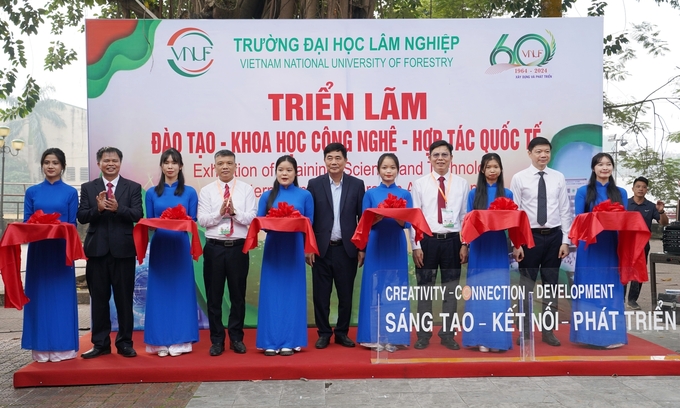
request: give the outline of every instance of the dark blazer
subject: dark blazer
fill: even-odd
[[[101,177],[82,184],[80,202],[77,214],[78,221],[82,224],[89,224],[84,244],[84,250],[87,257],[97,257],[104,256],[110,251],[112,256],[116,258],[134,257],[136,253],[132,234],[134,224],[143,217],[142,197],[140,184],[120,177],[115,192],[115,197],[118,203],[118,209],[115,213],[108,211],[98,212],[96,197],[99,193],[107,190]]]
[[[341,235],[344,247],[348,256],[353,258],[357,258],[357,249],[351,240],[362,212],[362,202],[365,191],[364,181],[344,173],[340,205],[340,221]],[[328,173],[309,180],[307,190],[312,194],[314,201],[314,214],[313,227],[320,255],[324,257],[329,246],[334,219],[332,195],[330,187],[330,179]]]

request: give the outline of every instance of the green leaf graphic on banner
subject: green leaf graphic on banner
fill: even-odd
[[[160,24],[160,20],[140,20],[134,32],[129,36],[116,41],[110,45],[101,59],[97,63],[87,66],[87,82],[88,98],[94,99],[102,95],[105,91],[111,79],[116,72],[126,70],[134,70],[144,65],[148,60],[153,52],[154,42],[154,38],[156,27]]]

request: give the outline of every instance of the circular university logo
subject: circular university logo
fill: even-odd
[[[199,29],[194,27],[188,27],[179,30],[172,35],[167,44],[170,50],[170,57],[167,61],[172,70],[178,74],[187,77],[197,77],[206,73],[210,68],[214,60],[211,56],[213,47],[213,42],[205,31]]]

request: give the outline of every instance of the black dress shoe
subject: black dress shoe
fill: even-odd
[[[98,357],[103,355],[107,355],[111,353],[111,349],[109,348],[92,348],[92,349],[82,354],[81,357],[85,359],[90,359]]]
[[[224,346],[221,344],[212,344],[212,345],[209,352],[210,354],[210,356],[218,356],[222,354],[224,350]]]
[[[322,336],[316,341],[315,346],[318,349],[324,349],[329,346],[330,341],[330,337],[328,336]],[[337,335],[336,338],[337,340]]]
[[[556,338],[552,331],[547,331],[542,333],[542,341],[546,343],[551,346],[556,346],[554,347],[561,346],[561,345],[560,341]]]
[[[427,348],[429,345],[429,339],[425,338],[419,338],[416,342],[414,346],[415,349],[421,350]]]
[[[355,347],[355,344],[347,335],[335,334],[335,343],[341,345],[345,347]]]
[[[230,349],[234,351],[235,353],[240,354],[245,354],[246,352],[246,347],[242,341],[231,341],[230,344]]]
[[[137,355],[136,351],[131,347],[127,346],[120,349],[119,348],[117,352],[120,356],[121,355],[124,357],[136,357]]]
[[[447,348],[451,350],[459,350],[460,348],[459,344],[452,338],[442,338],[441,340],[441,344]]]

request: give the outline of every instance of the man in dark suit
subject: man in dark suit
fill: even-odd
[[[314,346],[318,349],[326,348],[329,344],[331,335],[335,333],[335,342],[346,347],[354,347],[355,343],[347,336],[351,317],[353,290],[357,267],[363,265],[364,252],[358,251],[351,240],[362,212],[362,202],[365,191],[364,181],[344,173],[345,166],[347,162],[347,149],[341,143],[332,143],[324,148],[324,160],[328,173],[310,180],[307,189],[312,195],[315,207],[313,225],[320,257],[310,254],[306,256],[306,261],[312,268],[314,312],[319,339]],[[338,299],[338,319],[334,332],[329,322],[330,302],[334,282]]]
[[[103,147],[97,153],[97,164],[101,171],[101,177],[83,184],[77,218],[81,224],[89,224],[84,244],[84,250],[88,259],[86,267],[86,278],[91,299],[92,327],[91,340],[94,348],[82,354],[83,358],[88,359],[111,353],[110,335],[111,329],[109,302],[112,288],[118,317],[119,329],[115,343],[118,353],[126,357],[136,357],[132,339],[133,325],[133,313],[132,309],[135,267],[135,248],[132,234],[133,224],[143,217],[141,188],[139,184],[121,177],[119,173],[123,156],[121,151],[114,147]]]

